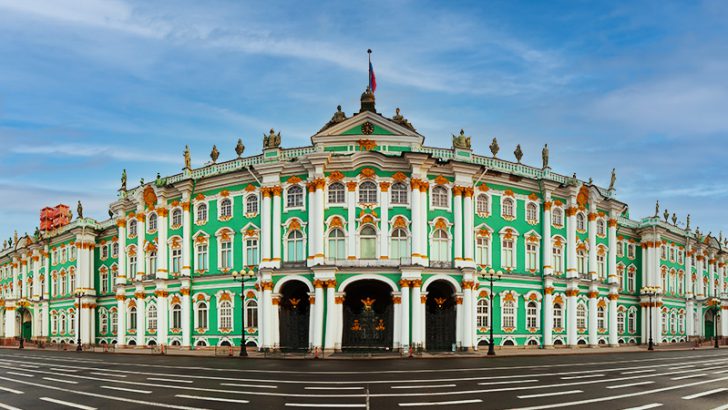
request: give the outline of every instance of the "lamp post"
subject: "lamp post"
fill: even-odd
[[[719,349],[718,328],[718,314],[720,310],[720,299],[714,298],[708,303],[713,314],[714,330],[714,348]]]
[[[82,309],[81,300],[85,294],[84,290],[79,288],[75,292],[76,296],[78,300],[77,317],[76,316],[77,322],[77,345],[76,352],[82,352],[81,337],[81,313]]]
[[[496,272],[493,268],[487,269],[486,265],[480,265],[478,274],[480,278],[488,280],[490,285],[489,300],[490,300],[489,307],[489,331],[490,335],[489,344],[487,355],[491,356],[495,355],[494,344],[494,334],[493,330],[494,326],[493,315],[493,283],[502,278],[503,272],[499,270]]]
[[[28,300],[24,298],[18,301],[18,306],[17,311],[20,317],[20,332],[19,349],[24,349],[24,315],[27,310],[27,306],[29,306]]]
[[[653,298],[658,294],[658,288],[649,286],[647,287],[643,287],[641,291],[642,295],[647,296],[648,298],[648,326],[649,332],[648,351],[654,351],[654,345],[652,333],[652,318],[651,311],[653,302]]]
[[[241,303],[241,316],[240,318],[241,334],[240,357],[248,357],[247,350],[245,344],[245,328],[244,324],[245,310],[245,294],[244,290],[245,286],[245,278],[254,278],[255,273],[251,265],[247,270],[237,271],[233,271],[232,274],[234,281],[240,281],[241,285],[240,295]]]

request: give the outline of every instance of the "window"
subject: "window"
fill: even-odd
[[[538,208],[536,204],[532,202],[531,202],[527,204],[526,211],[526,218],[529,223],[534,223],[538,222]]]
[[[625,330],[625,316],[624,312],[619,311],[617,315],[617,328],[618,334],[623,334]]]
[[[116,310],[112,310],[110,314],[110,319],[111,333],[115,334],[117,333],[118,323],[118,314]]]
[[[407,233],[403,228],[397,228],[393,230],[391,239],[390,254],[392,259],[396,259],[407,258],[411,256],[409,250],[408,238]]]
[[[576,216],[576,229],[579,231],[586,231],[586,218],[584,214],[585,213],[579,212]]]
[[[136,307],[132,306],[129,310],[129,329],[136,329],[137,325],[137,312]]]
[[[147,329],[152,333],[156,331],[157,327],[157,309],[156,305],[152,304],[148,306],[147,313]]]
[[[62,295],[67,293],[65,272],[61,272],[59,279],[59,288],[57,294],[58,295]]]
[[[595,233],[599,236],[605,236],[606,234],[606,230],[605,223],[603,219],[598,219],[596,223],[597,232]]]
[[[340,204],[345,203],[345,186],[341,183],[337,182],[329,185],[328,192],[328,200],[329,204]]]
[[[259,204],[257,195],[253,194],[246,196],[246,213],[249,214],[257,214],[259,211]]]
[[[606,329],[606,311],[604,307],[600,306],[597,309],[597,328],[601,330],[602,329]]]
[[[75,292],[76,286],[76,277],[74,272],[70,272],[69,277],[69,287],[68,292],[69,294],[73,294]]]
[[[582,330],[586,329],[587,323],[587,310],[585,305],[580,303],[577,307],[576,315],[577,319],[577,329]]]
[[[444,229],[436,229],[433,234],[432,246],[431,253],[431,260],[436,261],[448,261],[449,237],[447,233]]]
[[[208,216],[208,212],[207,205],[203,203],[202,204],[198,204],[196,208],[197,212],[197,223],[203,223],[207,221]]]
[[[340,229],[337,228],[332,230],[329,234],[328,239],[328,255],[330,259],[346,259],[345,242],[345,236],[344,232]]]
[[[534,271],[538,269],[538,245],[535,243],[530,241],[526,243],[526,269],[530,271]]]
[[[516,266],[514,247],[515,245],[513,238],[504,238],[502,241],[502,257],[501,264],[503,268],[510,269],[514,269]]]
[[[196,247],[197,248],[196,253],[197,259],[196,263],[196,267],[198,271],[208,271],[208,243],[198,243]]]
[[[289,187],[287,191],[287,207],[290,208],[303,207],[303,188],[299,185],[294,185]]]
[[[133,219],[129,221],[128,228],[128,235],[131,239],[137,236],[137,223],[135,219]]]
[[[55,313],[54,312],[51,316],[51,333],[53,334],[57,334],[58,332],[58,315]]]
[[[678,328],[680,334],[684,334],[685,330],[685,318],[684,313],[681,312],[679,315]]]
[[[107,259],[109,255],[109,249],[108,245],[102,245],[101,248],[101,259]]]
[[[557,227],[562,227],[563,225],[563,212],[562,208],[558,207],[556,207],[552,209],[552,225],[556,226]]]
[[[171,250],[172,268],[172,272],[178,275],[181,271],[182,259],[182,249],[180,248],[174,248]]]
[[[446,187],[440,186],[435,186],[432,190],[432,207],[447,208],[448,206],[448,191]]]
[[[630,259],[634,259],[635,257],[636,249],[636,245],[634,244],[629,244],[628,247],[628,258]]]
[[[684,255],[683,250],[680,250],[677,252],[678,264],[683,265],[684,263]]]
[[[68,333],[71,334],[76,334],[76,327],[77,329],[76,320],[76,315],[75,311],[70,311],[69,316],[69,326]]]
[[[507,218],[514,218],[515,216],[515,211],[514,200],[511,198],[506,197],[502,199],[501,213],[502,217]]]
[[[201,328],[206,329],[208,328],[208,305],[204,302],[199,302],[197,310],[197,328]]]
[[[254,237],[248,237],[245,241],[245,247],[246,265],[257,265],[259,262],[259,254],[258,239]]]
[[[180,304],[174,304],[172,307],[172,328],[175,329],[179,329],[183,326],[181,324],[182,314],[182,310]]]
[[[669,251],[670,259],[671,262],[675,262],[675,255],[676,251],[674,247],[671,246]]]
[[[503,302],[502,319],[502,328],[515,328],[515,302],[511,300]]]
[[[223,218],[231,218],[232,216],[232,201],[228,198],[226,198],[220,201],[220,217]]]
[[[634,293],[636,288],[636,274],[635,269],[631,268],[628,271],[627,278],[628,286],[627,288],[629,293]]]
[[[232,303],[227,300],[220,302],[219,311],[219,327],[225,329],[232,329],[233,325],[232,322],[233,310]]]
[[[636,312],[632,311],[628,313],[628,329],[629,333],[636,333]]]
[[[256,300],[250,300],[246,303],[245,312],[245,328],[258,328],[258,306]]]
[[[580,275],[586,275],[588,271],[587,270],[587,254],[585,249],[578,249],[577,252],[577,270]]]
[[[490,213],[490,209],[489,198],[486,194],[479,194],[476,201],[476,213],[480,214],[481,215],[487,215]]]
[[[563,329],[563,309],[561,304],[557,303],[556,302],[553,306],[553,311],[554,309],[553,315],[554,321],[553,325],[555,329]]]
[[[359,185],[359,203],[377,203],[377,187],[375,183],[371,181],[365,181]]]
[[[408,189],[406,185],[401,182],[397,182],[392,185],[391,190],[391,204],[403,205],[408,203]]]
[[[233,265],[232,239],[229,239],[220,241],[220,260],[219,264],[221,269],[226,270],[232,269]]]
[[[683,295],[684,293],[684,274],[681,270],[678,275],[677,284],[677,291],[678,295]]]
[[[156,276],[157,268],[157,252],[155,251],[151,251],[148,257],[149,266],[148,273],[149,276]]]
[[[148,215],[147,224],[147,232],[156,232],[157,230],[157,223],[158,219],[156,213],[151,213]]]
[[[116,242],[115,241],[112,245],[112,258],[116,258],[118,257],[119,249],[119,244]]]
[[[490,236],[485,236],[479,235],[476,239],[476,253],[475,251],[476,264],[481,265],[491,265],[490,258]]]
[[[304,261],[303,244],[303,233],[299,230],[293,230],[288,234],[287,241],[287,260],[292,262],[295,261]]]
[[[668,330],[668,315],[666,311],[662,311],[661,314],[661,324],[663,332],[665,332],[665,334]]]
[[[624,257],[624,242],[622,241],[618,241],[617,244],[616,253],[617,257]]]
[[[538,326],[537,322],[538,312],[537,305],[535,301],[531,301],[527,304],[526,315],[526,327],[530,329],[531,328],[537,328]]]
[[[555,273],[563,273],[563,246],[559,244],[552,247],[552,257],[553,269]]]
[[[374,227],[370,225],[366,225],[361,229],[360,236],[360,259],[376,259],[376,231]]]
[[[666,260],[667,258],[667,249],[665,245],[661,245],[661,259]]]
[[[606,277],[606,259],[604,250],[603,248],[599,250],[596,257],[597,261],[597,272],[598,278],[604,280]]]
[[[99,279],[100,283],[101,293],[108,293],[109,289],[108,272],[105,270],[100,273],[100,275]]]
[[[672,312],[670,318],[670,332],[674,334],[678,333],[677,332],[677,316],[675,312]]]
[[[490,327],[489,304],[489,299],[483,298],[478,300],[477,305],[477,326],[480,328],[486,328]]]
[[[182,218],[183,212],[179,209],[174,209],[172,212],[172,227],[175,228],[180,227],[182,224]]]
[[[66,324],[67,324],[66,320],[66,316],[63,312],[60,316],[59,325],[59,333],[62,334],[66,334],[67,332]]]

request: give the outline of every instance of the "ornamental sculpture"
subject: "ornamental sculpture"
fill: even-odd
[[[493,154],[493,158],[496,158],[500,148],[497,141],[497,138],[494,137],[489,147],[492,154]]]
[[[452,142],[453,148],[460,149],[471,150],[471,136],[465,136],[464,130],[462,128],[459,135],[452,135]]]
[[[121,177],[121,189],[122,191],[126,191],[127,189],[127,174],[126,169],[123,169]]]
[[[517,144],[517,146],[515,150],[514,149],[514,154],[518,163],[520,164],[523,156],[522,148],[521,150],[520,144]]]
[[[264,134],[263,149],[275,149],[280,147],[281,141],[281,136],[279,131],[276,135],[275,130],[271,128],[269,134],[267,135]]]
[[[238,158],[240,158],[242,155],[244,151],[245,147],[242,142],[242,139],[238,139],[237,144],[235,148],[235,152],[236,152]]]
[[[608,190],[613,192],[616,181],[616,168],[613,168],[612,172],[611,173],[611,177],[609,186]]]
[[[219,157],[219,152],[216,146],[217,145],[213,145],[212,152],[211,150],[210,157],[211,159],[213,164],[216,163],[216,162]]]
[[[78,219],[83,219],[83,207],[80,200],[79,199],[77,206],[77,213]]]
[[[413,125],[405,118],[400,114],[400,108],[396,108],[395,111],[395,115],[391,119],[400,125],[401,125],[413,131],[416,131]]]
[[[543,149],[542,150],[542,169],[549,169],[549,151],[548,144],[545,144]]]
[[[184,169],[187,170],[191,170],[191,155],[190,150],[188,145],[186,145],[184,153]]]

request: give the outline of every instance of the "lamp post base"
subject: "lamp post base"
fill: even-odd
[[[653,351],[654,349],[654,344],[652,340],[650,338],[648,345],[648,349],[646,350]]]

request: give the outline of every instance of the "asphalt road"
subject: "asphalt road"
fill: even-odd
[[[291,360],[183,357],[42,351],[0,349],[0,409],[123,408],[228,409],[234,407],[261,409],[275,408],[356,408],[388,409],[414,407],[437,408],[522,408],[538,409],[559,408],[621,409],[625,408],[728,409],[728,349],[695,351],[522,357],[378,360]]]

